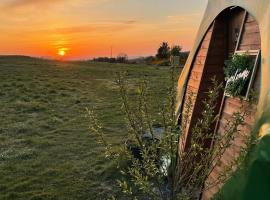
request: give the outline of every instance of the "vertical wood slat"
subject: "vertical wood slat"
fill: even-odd
[[[245,17],[245,11],[242,9],[238,7],[236,7],[230,10],[229,18],[233,19],[234,20],[229,20],[228,25],[228,29],[233,31],[229,31],[228,34],[228,41],[229,39],[228,49],[229,55],[232,55],[234,52],[236,48],[237,43],[240,35],[240,30],[242,26],[244,17]],[[236,39],[236,34],[238,29],[238,36]]]
[[[242,38],[243,31],[244,29],[245,23],[247,20],[247,11],[245,11],[244,17],[242,23],[239,35],[235,49],[236,52],[239,48],[240,42],[240,41]]]

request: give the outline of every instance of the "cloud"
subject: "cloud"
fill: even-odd
[[[175,15],[167,16],[168,21],[172,23],[176,23],[188,21],[196,19],[194,20],[196,20],[204,13],[198,12],[194,12],[196,13],[183,14],[179,15]]]
[[[82,33],[97,32],[102,33],[102,32],[106,33],[111,32],[116,32],[123,31],[132,27],[137,22],[133,21],[124,21],[124,22],[101,24],[90,24],[79,26],[78,26],[59,28],[54,31],[64,34],[71,34]]]
[[[67,2],[67,0],[12,0],[14,1],[10,1],[3,4],[4,5],[3,7],[7,9],[15,9],[25,7],[36,7],[51,6],[57,4],[61,2]]]
[[[50,7],[58,5],[67,5],[67,3],[71,3],[74,5],[87,5],[87,6],[99,3],[104,3],[113,0],[86,0],[88,1],[80,0],[0,0],[0,9],[1,7],[3,8],[12,10],[15,9],[15,10],[23,8],[39,8]]]
[[[38,30],[34,32],[50,33],[54,33],[66,35],[72,34],[91,33],[103,33],[105,34],[113,32],[118,32],[123,31],[129,29],[133,27],[137,24],[137,21],[131,20],[128,20],[124,21],[110,21],[98,23],[94,23],[81,25],[70,26],[55,28],[43,30]]]

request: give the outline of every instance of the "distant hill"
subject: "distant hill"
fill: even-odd
[[[18,55],[0,55],[0,59],[5,59],[9,58],[10,60],[10,58],[15,59],[37,59],[35,58],[30,56]]]
[[[33,61],[36,60],[51,60],[47,58],[38,57],[34,57],[22,55],[0,55],[0,60],[7,60],[7,59],[15,61],[24,60],[30,60],[28,61],[33,60]]]

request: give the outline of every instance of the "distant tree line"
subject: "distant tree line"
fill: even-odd
[[[188,58],[189,52],[182,52],[182,47],[178,45],[175,45],[171,47],[169,46],[168,42],[162,42],[158,49],[157,48],[157,52],[155,61],[153,61],[153,64],[158,65],[163,65],[167,66],[171,65],[171,56],[178,57],[180,66],[183,66]]]
[[[103,57],[93,58],[93,61],[96,62],[101,62],[116,63],[128,63],[128,58],[127,54],[123,53],[121,53],[116,57]]]
[[[168,43],[166,42],[162,42],[160,46],[157,51],[156,57],[159,59],[167,59],[171,57],[169,56],[179,56],[181,55],[182,47],[178,45],[176,45],[171,48],[170,48]]]
[[[162,42],[158,48],[157,51],[156,55],[154,56],[141,57],[132,59],[128,59],[128,55],[124,53],[120,53],[117,57],[98,57],[93,59],[94,62],[98,62],[119,63],[139,64],[143,64],[161,66],[170,66],[171,64],[171,57],[174,56],[178,56],[179,60],[180,66],[183,66],[188,58],[189,52],[182,52],[182,47],[179,45],[175,45],[171,47],[169,46],[168,42]]]

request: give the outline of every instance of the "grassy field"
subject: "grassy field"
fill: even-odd
[[[85,116],[85,108],[95,106],[106,128],[105,132],[110,142],[114,144],[120,144],[122,136],[126,133],[120,108],[120,102],[116,86],[114,82],[115,72],[128,70],[130,82],[136,82],[143,74],[150,80],[155,95],[162,99],[168,79],[168,68],[164,67],[156,68],[152,66],[142,66],[132,65],[77,62],[70,63],[66,62],[58,62],[18,57],[0,57],[0,199],[104,199],[117,191],[114,187],[117,174],[111,162],[103,158],[102,148],[95,143],[88,130],[88,120]]]

